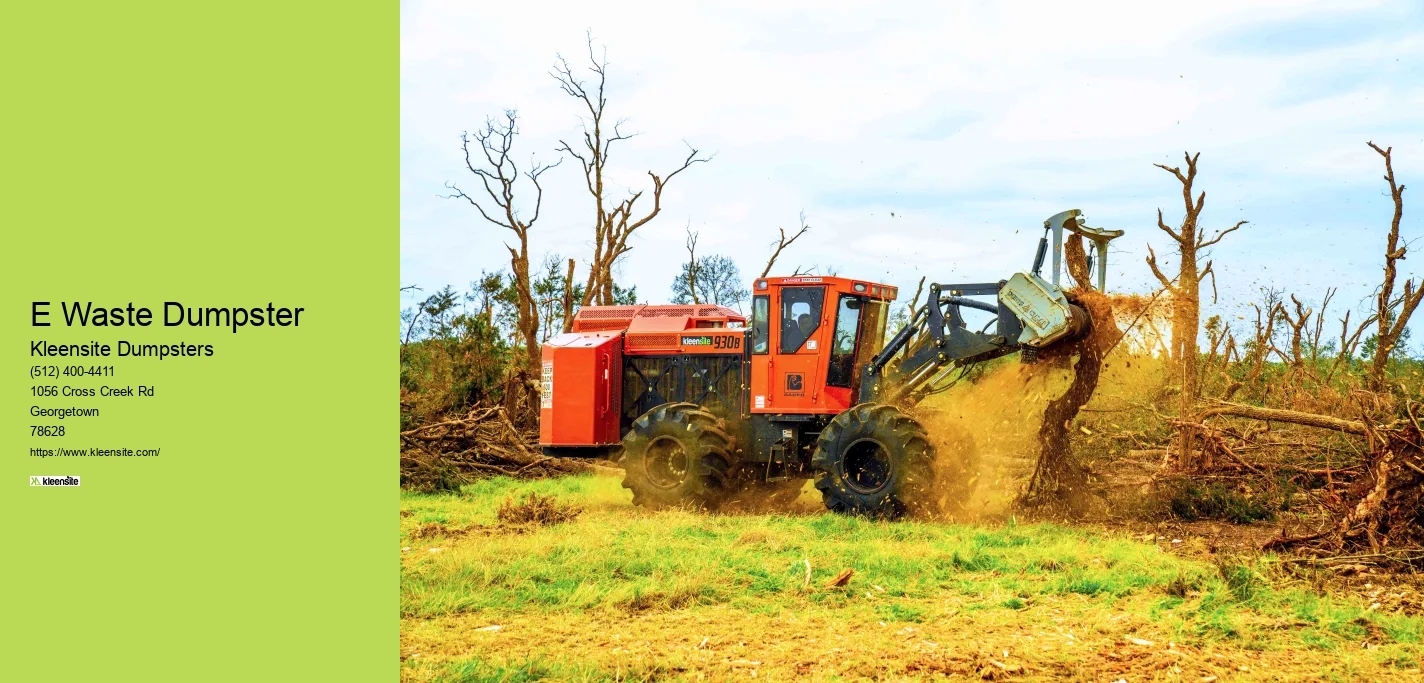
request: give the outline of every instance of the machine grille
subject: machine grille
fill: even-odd
[[[626,328],[627,324],[627,319],[619,320],[591,322],[576,321],[577,332],[591,332],[611,330],[620,330]]]
[[[745,369],[740,355],[672,355],[668,356],[625,356],[624,361],[622,416],[625,428],[636,418],[656,406],[671,402],[689,402],[698,404],[719,417],[735,420],[745,402],[743,391]]]
[[[600,307],[583,309],[579,313],[579,317],[585,319],[601,319],[614,318],[627,320],[632,318],[638,309],[638,307]]]
[[[694,308],[690,307],[661,307],[649,307],[639,312],[636,316],[645,318],[656,317],[681,317],[694,315]]]
[[[627,346],[630,348],[674,348],[678,346],[678,335],[672,334],[639,334],[637,335],[630,335],[627,340]]]

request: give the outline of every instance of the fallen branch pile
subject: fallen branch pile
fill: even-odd
[[[1421,428],[1418,405],[1406,400],[1402,417],[1388,424],[1378,424],[1367,417],[1352,420],[1295,411],[1263,408],[1222,402],[1207,408],[1197,416],[1196,423],[1204,428],[1210,416],[1225,415],[1275,422],[1283,422],[1361,436],[1365,438],[1367,445],[1361,466],[1329,471],[1331,475],[1344,474],[1345,490],[1332,507],[1335,519],[1324,529],[1308,535],[1273,539],[1264,546],[1267,550],[1293,549],[1319,556],[1366,553],[1372,557],[1389,559],[1397,563],[1401,557],[1415,558],[1424,547],[1424,432]],[[1240,460],[1222,441],[1213,442],[1208,427],[1204,445],[1207,451],[1226,451],[1233,459]]]
[[[577,460],[544,456],[538,450],[536,432],[517,430],[502,406],[486,407],[476,406],[463,417],[424,425],[401,433],[400,484],[403,488],[424,491],[458,490],[459,486],[479,477],[501,475],[520,477],[536,477],[601,470],[605,468]]]

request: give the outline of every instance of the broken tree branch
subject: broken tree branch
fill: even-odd
[[[1198,424],[1213,416],[1226,415],[1266,421],[1284,422],[1359,435],[1367,435],[1367,428],[1363,422],[1289,410],[1266,408],[1226,402],[1218,402],[1207,407],[1196,416]]]
[[[809,230],[810,226],[806,222],[804,211],[799,214],[800,225],[800,229],[788,239],[784,228],[778,228],[780,234],[779,239],[760,277],[765,278],[768,276],[776,261],[783,251]]]

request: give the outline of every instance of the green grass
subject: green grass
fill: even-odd
[[[1283,579],[1272,557],[1214,563],[1184,558],[1123,536],[1053,524],[978,526],[915,522],[887,522],[825,514],[773,515],[720,515],[682,511],[651,512],[631,507],[616,479],[572,477],[533,481],[490,479],[465,487],[460,495],[402,495],[400,606],[404,627],[472,614],[491,622],[531,616],[549,620],[601,617],[614,621],[652,614],[722,614],[724,610],[771,619],[800,614],[871,624],[911,626],[943,623],[962,611],[1009,627],[1040,628],[1044,603],[1086,614],[1130,613],[1137,628],[1150,628],[1184,645],[1282,652],[1298,649],[1351,654],[1350,667],[1362,656],[1371,666],[1418,667],[1424,621],[1415,616],[1382,614],[1355,599],[1328,597]],[[454,680],[602,679],[597,666],[546,655],[495,660],[459,656],[435,678]],[[575,520],[542,528],[499,525],[494,512],[505,498],[520,498],[531,490],[583,508]],[[856,571],[847,588],[824,588],[824,583],[847,567]],[[447,531],[414,539],[414,531],[433,521],[445,525]],[[648,678],[663,675],[646,662]],[[1361,651],[1360,642],[1369,639],[1374,649]],[[1117,628],[1095,622],[1099,632]]]
[[[827,514],[806,516],[716,516],[687,512],[647,513],[629,508],[621,515],[591,515],[563,526],[532,533],[493,533],[435,554],[418,554],[403,567],[402,614],[421,618],[463,611],[501,609],[552,611],[612,607],[635,609],[725,603],[743,607],[798,606],[806,602],[841,607],[859,600],[851,590],[803,592],[807,559],[813,568],[812,586],[818,586],[844,568],[856,569],[858,585],[879,585],[887,596],[921,600],[948,590],[967,595],[990,592],[1067,593],[1122,595],[1166,584],[1182,572],[1209,575],[1211,566],[1188,568],[1158,549],[1121,538],[1104,538],[1084,530],[1052,525],[1006,526],[989,531],[971,526],[876,521]],[[486,481],[466,489],[465,496],[406,496],[405,505],[419,522],[437,521],[451,526],[494,525],[493,511],[504,497],[532,490],[595,509],[618,494],[616,481],[583,478],[527,483]]]

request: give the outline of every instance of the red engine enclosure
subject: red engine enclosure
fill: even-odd
[[[542,355],[540,426],[540,444],[550,446],[592,446],[616,443],[620,440],[620,410],[623,343],[622,332],[606,332],[562,334],[543,344]]]
[[[542,352],[540,431],[540,446],[576,447],[613,445],[621,441],[620,423],[624,355],[686,353],[740,353],[746,318],[730,308],[713,305],[586,306],[575,315],[573,332],[555,337],[544,344]]]

